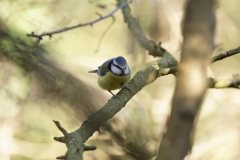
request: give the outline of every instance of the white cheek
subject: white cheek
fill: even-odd
[[[129,74],[129,68],[127,67],[124,71],[124,73],[125,75]]]
[[[120,75],[121,74],[121,70],[116,67],[113,65],[111,65],[111,71],[115,74]]]
[[[118,65],[116,62],[115,58],[113,61],[114,66],[115,65]]]

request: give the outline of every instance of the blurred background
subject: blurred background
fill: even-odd
[[[97,76],[87,71],[95,69],[108,59],[121,55],[127,59],[133,75],[138,71],[144,69],[148,64],[157,59],[148,55],[146,51],[138,44],[124,22],[121,10],[114,14],[115,22],[110,18],[101,21],[91,26],[82,27],[52,36],[52,38],[46,37],[38,44],[35,38],[26,37],[26,34],[33,31],[38,34],[63,28],[69,26],[87,22],[100,18],[95,12],[105,15],[115,9],[117,2],[113,0],[74,0],[70,1],[56,0],[40,1],[30,0],[0,0],[0,119],[0,160],[50,160],[65,153],[66,146],[53,140],[53,136],[62,136],[52,120],[59,120],[64,128],[70,132],[75,130],[94,112],[101,108],[111,96],[108,92],[101,90],[97,83]],[[113,160],[154,159],[159,145],[161,136],[164,132],[164,126],[170,110],[171,100],[175,83],[175,76],[170,75],[160,78],[153,83],[147,86],[131,99],[121,111],[104,126],[100,129],[102,133],[95,133],[86,143],[97,146],[97,150],[84,153],[84,160]],[[193,151],[188,160],[240,160],[240,91],[236,89],[212,89],[207,92],[196,128]],[[133,13],[148,38],[157,42],[162,42],[162,46],[168,50],[178,61],[180,57],[182,41],[181,28],[185,0],[135,0],[130,6]],[[228,1],[218,0],[215,7],[217,20],[216,33],[216,48],[214,55],[239,46],[240,36],[240,27],[239,0],[232,0]],[[232,74],[240,74],[240,55],[236,55],[213,64],[209,66],[209,76],[225,79],[232,78]],[[111,28],[106,30],[112,24]]]

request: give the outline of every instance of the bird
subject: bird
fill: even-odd
[[[131,72],[127,62],[125,58],[121,56],[118,56],[118,57],[110,59],[105,62],[100,66],[99,65],[98,69],[89,71],[89,73],[96,73],[98,76],[98,84],[103,90],[107,90],[110,94],[111,93],[113,97],[117,97],[116,95],[112,93],[112,90],[120,89],[126,86],[130,80],[131,76]],[[130,89],[129,87],[126,88]]]

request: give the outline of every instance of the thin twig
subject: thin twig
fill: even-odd
[[[222,53],[211,58],[211,63],[214,63],[215,62],[223,59],[234,55],[240,53],[240,46],[236,48]]]
[[[62,127],[58,121],[53,120],[56,125],[61,132],[62,132],[64,136],[67,136],[68,134],[66,130]]]
[[[116,20],[114,16],[112,16],[112,21],[110,25],[109,23],[109,25],[106,29],[102,34],[98,42],[98,44],[97,48],[95,52],[97,53],[98,52],[103,38],[106,34],[108,30],[112,27],[115,22],[115,20]]]
[[[87,151],[96,150],[97,147],[95,146],[86,146],[85,144],[84,149],[84,151]]]
[[[65,160],[68,158],[64,155],[65,156],[60,156],[56,157],[56,159]]]
[[[62,143],[65,143],[66,141],[65,137],[54,137],[54,140]]]
[[[45,32],[39,35],[37,34],[34,33],[36,32],[31,32],[30,34],[26,34],[27,37],[31,37],[38,38],[40,40],[42,40],[42,37],[45,36],[49,36],[51,38],[53,34],[55,34],[67,31],[68,30],[74,29],[80,27],[91,25],[91,26],[95,23],[100,21],[109,17],[112,17],[114,13],[118,11],[118,10],[123,8],[127,6],[128,4],[132,2],[132,0],[130,0],[120,5],[114,10],[108,14],[104,16],[100,16],[100,18],[94,20],[89,22],[76,25],[68,27],[67,27],[57,30],[49,32]]]

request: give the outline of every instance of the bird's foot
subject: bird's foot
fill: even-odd
[[[108,92],[112,94],[112,98],[115,99],[115,98],[119,98],[119,96],[114,94],[110,91]]]

